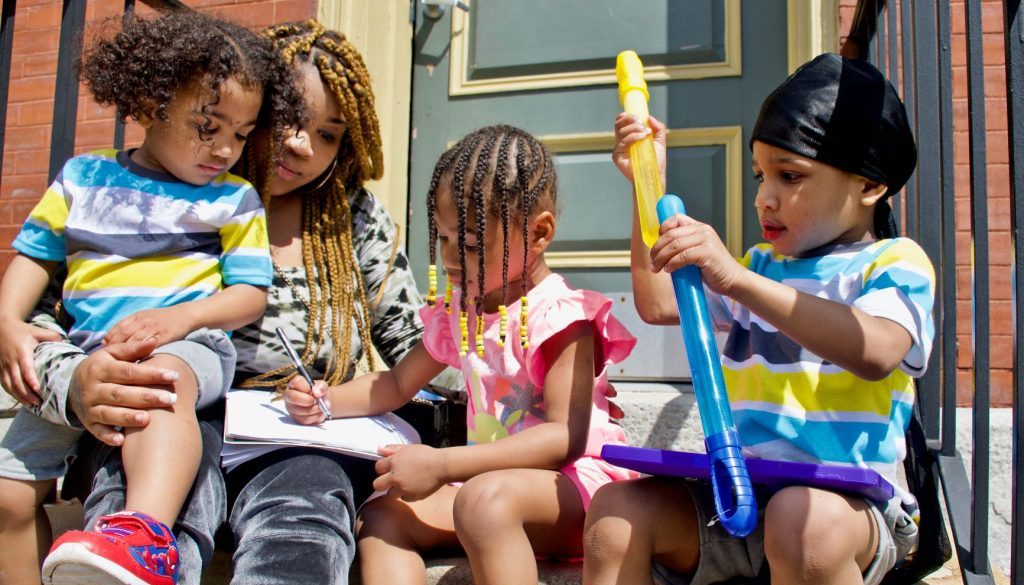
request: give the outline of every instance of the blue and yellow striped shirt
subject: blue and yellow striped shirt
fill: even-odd
[[[96,349],[105,333],[122,318],[142,310],[163,307],[207,297],[233,283],[268,287],[272,277],[265,213],[254,187],[241,178],[225,172],[203,187],[184,183],[165,173],[148,170],[132,162],[126,152],[102,150],[70,158],[28,218],[12,246],[21,253],[40,260],[67,262],[68,273],[63,292],[64,307],[72,318],[71,341],[88,352]]]
[[[746,453],[753,457],[868,467],[891,479],[905,455],[905,433],[913,412],[914,380],[925,372],[934,334],[933,312],[935,272],[924,251],[911,239],[898,238],[872,242],[833,246],[812,257],[796,258],[777,255],[769,243],[752,247],[739,262],[757,274],[818,297],[853,306],[873,316],[890,319],[907,329],[913,344],[898,369],[880,381],[867,381],[812,354],[736,301],[709,292],[708,301],[716,327],[730,332],[722,351],[723,371],[734,417]]]

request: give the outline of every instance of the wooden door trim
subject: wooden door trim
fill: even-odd
[[[726,229],[725,242],[731,253],[737,257],[743,254],[743,224],[742,161],[743,157],[742,126],[730,126],[668,129],[667,148],[723,145],[725,150],[726,162],[725,176],[726,184]],[[586,268],[629,267],[629,250],[611,250],[588,252],[549,252],[544,255],[552,268]],[[610,154],[614,147],[614,133],[610,132],[565,134],[537,136],[553,154],[583,152],[604,152]]]
[[[377,196],[396,222],[403,225],[408,219],[409,151],[411,103],[412,43],[413,29],[409,14],[410,6],[403,2],[374,0],[320,0],[317,18],[328,28],[343,33],[361,52],[370,75],[381,132],[384,161],[384,175],[382,179],[367,183],[366,187]]]
[[[802,64],[825,52],[834,52],[838,50],[838,11],[837,0],[787,0],[788,71],[791,73]]]
[[[617,83],[614,68],[614,60],[609,59],[609,67],[605,69],[504,77],[481,80],[468,79],[470,20],[465,12],[456,9],[452,14],[449,80],[449,96],[469,95],[570,87],[588,85],[613,85]],[[740,0],[724,0],[725,46],[725,56],[723,61],[686,65],[645,67],[645,77],[648,82],[723,77],[737,77],[741,75],[742,34]]]

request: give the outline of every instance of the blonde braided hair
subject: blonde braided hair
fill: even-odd
[[[369,303],[352,240],[352,218],[348,193],[362,188],[364,181],[381,178],[383,171],[383,151],[369,75],[360,54],[344,36],[311,19],[304,22],[283,24],[266,29],[263,34],[272,40],[283,59],[291,65],[297,60],[314,65],[338,102],[347,125],[336,159],[327,179],[303,195],[302,238],[303,262],[309,281],[309,319],[302,361],[309,366],[319,354],[327,335],[334,341],[334,351],[324,372],[326,382],[333,385],[347,380],[352,372],[352,322],[364,348],[371,347]],[[288,365],[256,376],[242,383],[242,387],[274,387],[281,390],[295,374],[293,366]],[[241,167],[262,187],[261,192],[268,197],[272,166],[258,162],[255,156],[249,156]],[[370,370],[376,367],[373,352],[366,350]]]

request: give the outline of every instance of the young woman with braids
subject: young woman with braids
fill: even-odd
[[[468,446],[437,449],[423,445],[383,447],[373,487],[389,493],[363,506],[357,531],[362,583],[425,583],[425,570],[419,551],[462,547],[469,557],[476,583],[537,583],[535,555],[580,556],[586,506],[598,486],[636,475],[599,459],[602,444],[626,442],[621,428],[610,421],[606,396],[607,366],[626,358],[636,341],[610,313],[612,301],[595,292],[573,289],[545,264],[544,253],[555,233],[556,178],[552,156],[534,137],[513,126],[490,126],[469,134],[443,155],[436,165],[428,195],[428,217],[431,242],[428,305],[420,310],[425,326],[424,338],[389,371],[371,373],[340,385],[318,382],[312,387],[295,377],[284,396],[289,413],[300,422],[313,425],[324,420],[313,396],[325,396],[336,416],[369,415],[389,411],[407,402],[422,386],[448,366],[461,369],[468,393]],[[449,284],[442,300],[437,294],[435,257],[438,244]]]
[[[422,328],[415,310],[422,304],[405,256],[398,248],[398,230],[377,199],[361,187],[364,181],[382,176],[382,157],[373,94],[361,56],[344,37],[312,21],[273,27],[265,32],[283,57],[297,69],[308,100],[308,122],[285,138],[283,151],[275,163],[270,163],[277,144],[268,136],[253,136],[235,172],[248,178],[264,197],[274,274],[263,319],[236,331],[232,339],[237,350],[236,386],[283,388],[295,373],[273,335],[274,327],[284,326],[311,372],[336,384],[351,377],[367,346],[372,343],[386,363],[393,364],[420,339]],[[370,491],[372,464],[321,450],[296,448],[276,451],[224,473],[219,466],[223,411],[199,412],[203,446],[199,475],[174,529],[178,539],[181,583],[199,583],[203,566],[212,558],[215,532],[226,520],[234,537],[233,583],[346,583],[354,550],[353,522],[356,508]],[[112,446],[124,440],[119,428],[145,426],[151,417],[149,410],[167,405],[161,369],[134,363],[154,349],[149,341],[108,345],[90,356],[36,353],[41,382],[67,394],[66,417]],[[125,491],[119,449],[99,448],[89,462],[97,471],[85,504],[87,522],[118,507]]]

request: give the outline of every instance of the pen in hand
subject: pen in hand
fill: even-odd
[[[314,382],[308,371],[302,363],[296,351],[293,347],[282,329],[279,326],[275,331],[289,358],[292,362],[297,372],[309,385],[312,393]],[[332,414],[329,406],[322,396],[316,397],[315,398],[318,407],[328,420],[332,419]]]

